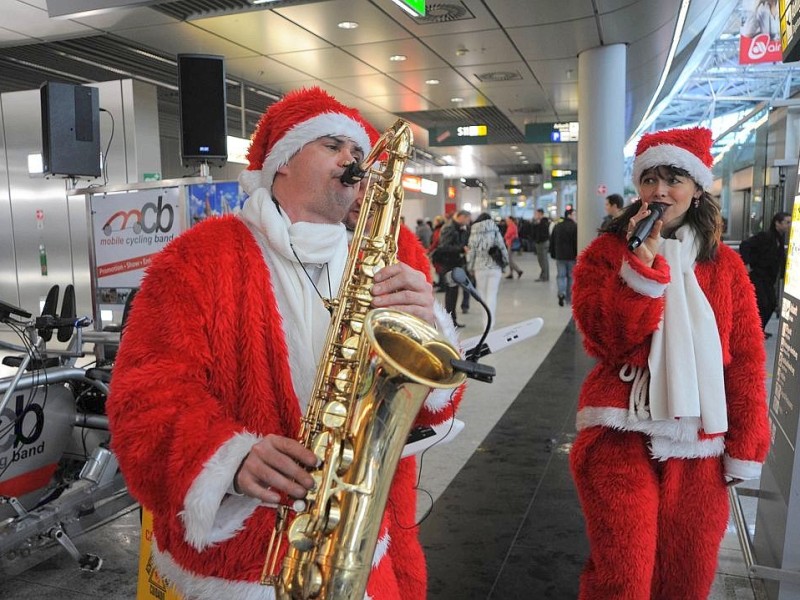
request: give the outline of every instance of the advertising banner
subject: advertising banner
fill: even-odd
[[[778,0],[743,0],[744,18],[740,31],[740,49],[739,64],[749,64],[771,62],[781,62],[783,53],[781,43],[780,32]]]
[[[178,198],[180,189],[174,187],[134,190],[124,193],[96,195],[92,197],[93,232],[97,289],[138,287],[145,269],[155,255],[180,233],[182,222]]]

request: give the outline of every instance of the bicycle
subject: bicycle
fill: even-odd
[[[21,352],[21,356],[6,356],[2,363],[16,368],[14,375],[0,379],[0,558],[0,573],[9,576],[19,574],[65,549],[83,570],[96,571],[102,567],[102,557],[79,550],[72,540],[134,509],[138,505],[129,495],[113,453],[109,448],[110,438],[104,405],[108,390],[108,369],[76,367],[77,359],[84,356],[83,345],[88,342],[103,343],[118,341],[119,334],[82,331],[93,322],[89,317],[76,317],[74,313],[74,290],[68,285],[60,316],[54,316],[59,287],[55,286],[49,293],[41,316],[34,318],[24,309],[0,301],[0,321],[17,333],[21,345],[0,341],[0,349]],[[61,342],[69,342],[65,350],[46,349],[54,332]]]

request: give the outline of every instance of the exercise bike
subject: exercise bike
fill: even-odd
[[[80,551],[73,540],[134,508],[136,504],[128,493],[111,448],[105,407],[110,371],[107,366],[84,368],[76,366],[77,359],[85,356],[82,345],[93,342],[103,344],[119,340],[119,334],[83,330],[93,322],[89,317],[76,318],[74,288],[67,286],[60,314],[56,316],[59,286],[53,286],[47,296],[41,316],[34,318],[24,309],[0,301],[0,321],[16,333],[21,344],[0,341],[0,349],[22,354],[3,357],[3,364],[16,369],[14,375],[0,379],[0,574],[12,577],[66,549],[81,569],[95,571],[100,569],[103,559],[94,554]],[[46,349],[54,333],[60,342],[68,343],[65,350]]]

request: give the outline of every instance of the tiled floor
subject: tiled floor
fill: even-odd
[[[583,530],[583,522],[566,461],[574,435],[574,420],[578,389],[591,362],[582,351],[579,335],[570,321],[569,307],[557,307],[553,264],[550,282],[534,282],[539,270],[534,257],[528,253],[518,260],[525,273],[520,279],[502,280],[498,304],[497,327],[511,324],[539,315],[546,323],[538,335],[481,360],[495,366],[497,373],[494,383],[470,383],[459,416],[467,426],[453,442],[432,448],[421,459],[419,516],[431,511],[420,526],[429,566],[429,599],[441,600],[575,599],[578,577],[588,549]],[[106,564],[97,574],[82,573],[62,554],[19,576],[0,583],[0,598],[8,600],[102,598],[109,600],[134,598],[139,538],[137,511],[77,540],[82,549],[102,554]],[[731,524],[721,549],[718,571],[711,598],[715,600],[761,600],[759,583],[748,578],[735,530]],[[471,311],[459,319],[468,326],[461,332],[464,338],[480,334],[480,306],[473,302]],[[745,495],[742,500],[749,527],[754,522],[755,500]],[[767,343],[772,356],[774,343]]]

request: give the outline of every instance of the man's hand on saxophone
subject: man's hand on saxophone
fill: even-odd
[[[234,490],[238,493],[257,498],[268,504],[279,504],[282,492],[294,498],[303,498],[314,485],[313,477],[301,466],[315,467],[318,458],[308,449],[296,440],[276,435],[267,435],[264,439],[254,445],[239,467],[234,478]]]
[[[431,324],[435,324],[434,309],[434,298],[432,286],[421,272],[403,263],[396,263],[383,269],[374,275],[374,284],[372,288],[374,308],[391,308],[411,314]]]

